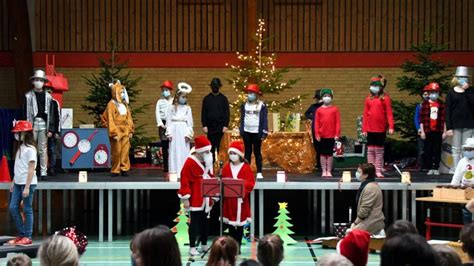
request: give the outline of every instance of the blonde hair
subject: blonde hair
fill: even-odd
[[[41,266],[54,266],[58,265],[63,266],[75,266],[79,265],[79,257],[77,249],[72,240],[64,236],[58,235],[54,235],[43,242],[40,247],[38,252],[38,256],[40,260]]]
[[[458,86],[460,86],[460,84],[457,78],[458,77],[453,77],[452,81],[451,79],[451,84],[453,87]]]
[[[31,260],[27,255],[23,254],[17,254],[9,259],[7,263],[7,266],[30,266],[32,265],[32,261]]]

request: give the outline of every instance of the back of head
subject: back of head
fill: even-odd
[[[32,261],[31,260],[27,255],[23,254],[17,254],[9,259],[7,263],[7,266],[30,266],[32,265]]]
[[[235,265],[236,259],[238,252],[238,245],[236,241],[232,237],[226,236],[222,236],[214,239],[211,247],[210,254],[208,259],[207,266],[230,265]]]
[[[181,266],[181,258],[178,244],[174,235],[167,226],[160,225],[146,230],[145,230],[136,235],[133,240],[131,245],[133,253],[136,257],[137,262],[140,261],[139,265],[174,266]]]
[[[386,240],[391,238],[395,236],[407,233],[418,234],[418,230],[416,228],[411,222],[403,220],[398,220],[389,226],[386,232]]]
[[[74,266],[79,265],[79,257],[77,249],[72,240],[64,236],[58,235],[54,235],[46,240],[42,243],[39,249],[38,254],[39,259],[42,266],[55,266],[59,265],[64,266]]]
[[[461,258],[459,256],[455,251],[455,250],[448,246],[442,245],[436,245],[432,247],[436,252],[438,256],[439,265],[442,266],[461,266],[462,264]]]
[[[433,249],[422,236],[415,234],[402,234],[386,240],[380,254],[381,260],[381,266],[416,265],[431,265],[438,266],[438,257],[436,253]]]
[[[465,225],[462,229],[460,233],[460,240],[462,243],[462,247],[463,251],[467,253],[471,259],[474,259],[474,223],[472,223],[468,225]]]
[[[320,266],[353,266],[353,263],[348,259],[342,255],[335,253],[331,253],[325,255],[320,258],[317,265]]]
[[[260,263],[264,266],[276,266],[280,264],[284,257],[284,253],[283,242],[281,238],[277,235],[266,235],[258,241],[257,254],[257,258]]]
[[[242,261],[239,266],[260,266],[261,264],[256,261],[252,259],[248,259],[243,261]]]
[[[362,230],[354,229],[347,234],[342,240],[337,243],[337,249],[338,253],[344,256],[352,262],[356,266],[364,266],[368,263],[368,258],[370,238],[370,234],[366,231]]]

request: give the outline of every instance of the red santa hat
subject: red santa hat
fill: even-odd
[[[242,141],[235,141],[231,143],[228,150],[228,153],[233,152],[237,154],[243,158],[244,156],[244,145]]]
[[[212,146],[210,142],[206,136],[202,135],[195,138],[195,144],[194,148],[196,153],[202,153],[206,151],[210,151]]]
[[[338,242],[337,247],[337,252],[342,255],[349,259],[355,266],[363,266],[367,265],[368,259],[369,246],[370,238],[370,234],[363,230],[358,230],[356,229],[349,232],[342,240]]]

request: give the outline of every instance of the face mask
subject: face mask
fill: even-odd
[[[464,151],[463,154],[463,156],[469,159],[473,159],[474,157],[474,151]]]
[[[184,105],[187,103],[187,99],[182,97],[180,97],[179,100],[179,104]]]
[[[435,101],[438,99],[439,95],[438,93],[431,93],[429,96],[430,100]]]
[[[358,171],[356,171],[355,174],[356,179],[359,181],[361,181],[361,173]]]
[[[34,80],[33,83],[34,88],[37,89],[42,89],[44,84],[44,81],[38,80]]]
[[[369,88],[372,93],[377,94],[380,92],[380,87],[374,86],[370,86],[370,88]]]
[[[251,93],[249,94],[248,95],[248,101],[250,102],[254,102],[255,101],[257,97],[256,98],[256,94]]]
[[[219,93],[219,87],[212,87],[212,92],[215,94]]]
[[[16,141],[20,141],[20,134],[18,133],[14,133],[14,137]]]
[[[468,79],[469,78],[463,77],[458,77],[457,79],[461,86],[463,86],[467,83],[469,82]]]
[[[168,90],[163,90],[162,94],[164,98],[165,97],[169,97],[170,95],[170,91]]]
[[[332,98],[328,96],[326,96],[322,98],[323,103],[326,104],[330,104],[332,100]]]
[[[240,156],[236,154],[231,154],[230,153],[229,158],[232,162],[236,162],[240,160]]]

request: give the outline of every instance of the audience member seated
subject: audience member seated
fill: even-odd
[[[40,262],[41,266],[75,266],[79,265],[79,257],[77,249],[72,240],[64,236],[58,235],[54,235],[43,241],[38,251],[38,255]]]
[[[7,266],[32,266],[32,262],[30,258],[27,255],[23,254],[17,254],[10,258],[7,263]]]
[[[409,266],[427,265],[438,266],[438,257],[436,253],[421,235],[407,233],[405,234],[397,235],[385,241],[380,254],[381,262],[380,266],[402,266],[411,265]]]
[[[273,235],[269,234],[270,235],[266,235],[258,241],[257,254],[257,259],[262,266],[278,266],[284,258],[284,251],[283,242],[281,238],[277,235]]]
[[[369,247],[370,239],[370,235],[367,231],[355,229],[346,234],[346,235],[343,239],[338,242],[336,247],[338,254],[342,255],[352,262],[353,266],[363,266],[367,265],[368,259]]]
[[[331,253],[323,256],[318,260],[318,266],[353,266],[354,264],[348,259],[342,255],[335,253]]]
[[[411,222],[403,220],[398,220],[391,224],[386,231],[386,237],[385,241],[396,236],[407,233],[418,234],[418,230],[417,229]]]
[[[466,253],[467,253],[469,261],[462,265],[469,266],[474,266],[474,223],[472,223],[468,225],[465,225],[462,229],[460,233],[460,240],[462,244],[462,250]]]
[[[438,256],[440,266],[462,266],[462,262],[460,257],[459,256],[455,251],[455,250],[448,246],[442,245],[434,245],[433,248],[436,252]]]
[[[256,261],[252,259],[248,259],[243,261],[240,263],[240,266],[260,266],[261,264]]]
[[[237,242],[232,237],[228,236],[222,236],[214,239],[210,251],[209,257],[206,266],[234,266],[236,262],[238,251],[239,253]]]
[[[169,228],[163,225],[160,225],[153,228],[147,229],[137,234],[132,240],[131,244],[133,263],[138,266],[181,266],[181,257],[177,241],[174,235]]]

